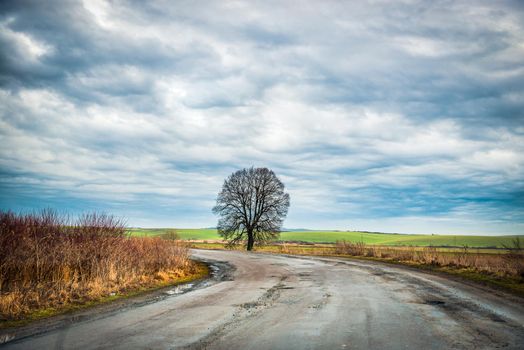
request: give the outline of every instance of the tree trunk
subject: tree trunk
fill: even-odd
[[[253,233],[252,231],[248,231],[248,235],[247,250],[250,251],[253,249],[254,242],[254,238]]]

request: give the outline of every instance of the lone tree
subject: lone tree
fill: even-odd
[[[217,227],[220,235],[232,245],[247,239],[247,251],[252,250],[254,243],[259,244],[278,237],[283,221],[286,216],[290,202],[289,194],[284,192],[284,185],[277,177],[272,170],[265,168],[252,168],[235,171],[225,180],[221,191],[218,195],[216,205],[213,209],[214,213],[220,216]]]

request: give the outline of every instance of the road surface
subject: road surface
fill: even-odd
[[[291,257],[230,251],[194,251],[194,256],[201,259],[227,262],[235,267],[226,280],[179,295],[174,295],[154,303],[125,309],[105,316],[74,323],[69,326],[4,344],[6,349],[225,349],[490,349],[496,348],[524,349],[524,304],[521,299],[497,292],[410,269],[371,262],[330,258]]]

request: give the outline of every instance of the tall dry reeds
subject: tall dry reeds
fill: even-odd
[[[0,212],[0,311],[2,319],[16,319],[34,310],[93,300],[126,290],[185,275],[194,267],[188,257],[188,248],[179,241],[156,238],[129,238],[124,222],[111,216],[102,214],[88,214],[72,220],[51,210],[45,210],[39,213],[27,214],[18,214],[11,212]]]
[[[468,247],[464,247],[461,251],[457,252],[441,251],[434,247],[426,247],[421,250],[410,247],[386,247],[367,245],[361,242],[354,243],[352,242],[340,241],[336,243],[335,253],[354,256],[365,256],[404,262],[410,262],[427,265],[448,267],[473,269],[479,272],[484,272],[494,274],[501,276],[508,276],[524,280],[524,255],[518,239],[514,244],[514,247],[508,248],[507,254],[485,254],[472,252]]]
[[[521,242],[519,237],[516,237],[513,241],[511,246],[505,246],[508,252],[504,257],[507,264],[511,266],[524,281],[524,249],[523,242]]]

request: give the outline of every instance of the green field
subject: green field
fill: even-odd
[[[442,246],[462,246],[466,245],[470,247],[497,247],[501,248],[505,245],[512,246],[512,241],[516,236],[478,236],[456,235],[392,234],[346,231],[298,231],[294,232],[282,232],[280,236],[280,240],[287,241],[294,241],[318,243],[324,242],[331,243],[341,240],[356,242],[362,241],[367,244],[385,245]],[[158,229],[133,228],[130,233],[135,236],[154,236],[163,234],[171,230],[175,230],[183,240],[219,240],[220,238],[215,229],[171,229],[166,228]],[[521,241],[524,242],[524,236],[520,235]]]
[[[163,228],[156,228],[152,229],[146,228],[132,228],[130,233],[134,236],[157,236],[166,233],[170,231],[175,230],[180,237],[185,240],[219,240],[220,238],[218,234],[216,229],[185,229]]]

